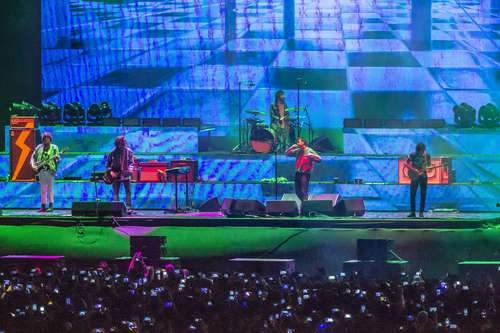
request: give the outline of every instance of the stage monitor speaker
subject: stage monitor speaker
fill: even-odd
[[[235,199],[229,198],[224,198],[222,203],[221,206],[221,212],[222,212],[226,215],[228,215],[229,214],[231,209],[232,203]]]
[[[120,217],[126,215],[126,207],[123,201],[112,201],[111,202],[103,201],[97,202],[93,201],[85,202],[80,202],[76,201],[72,203],[72,216],[111,216]]]
[[[201,212],[217,212],[221,210],[221,207],[219,202],[217,198],[211,198],[207,200],[200,205],[199,210]]]
[[[336,215],[341,216],[363,216],[365,213],[365,209],[364,200],[361,198],[357,198],[353,199],[344,199],[339,202],[335,210],[336,210]]]
[[[332,204],[332,200],[307,200],[302,203],[302,205],[301,214],[307,216],[313,216],[322,214],[323,215],[327,215],[331,216],[334,215],[334,210]]]
[[[165,236],[130,236],[130,255],[132,258],[137,251],[141,251],[143,257],[150,259],[157,260],[166,254],[165,248],[166,238]]]
[[[288,201],[295,201],[300,211],[302,203],[302,202],[296,194],[297,193],[283,193],[281,200]]]
[[[266,202],[266,214],[274,216],[289,216],[291,217],[299,215],[299,210],[296,201],[292,200],[270,200]]]
[[[229,210],[223,209],[224,214],[225,214],[229,217],[239,217],[249,215],[265,215],[265,207],[262,203],[257,200],[243,199],[233,199],[230,204]]]
[[[315,150],[321,152],[330,152],[335,150],[333,145],[328,137],[324,136],[320,136],[312,141],[309,145]]]
[[[389,257],[390,252],[395,241],[388,239],[357,239],[357,259],[363,261],[367,261],[371,260],[378,261],[387,261]]]
[[[315,201],[316,200],[330,200],[332,205],[332,207],[336,207],[341,200],[341,198],[340,194],[334,193],[325,193],[321,194],[315,194],[311,196],[309,200]]]

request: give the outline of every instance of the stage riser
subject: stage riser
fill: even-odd
[[[430,153],[434,155],[445,154],[475,154],[498,155],[498,148],[492,143],[500,141],[500,129],[484,129],[480,128],[468,129],[445,128],[443,129],[391,129],[381,128],[379,129],[344,129],[344,153],[349,154],[407,154],[414,149],[415,145],[420,142],[424,143]]]
[[[381,238],[394,240],[394,251],[404,259],[408,260],[410,274],[422,267],[425,277],[442,277],[446,273],[456,273],[458,269],[458,262],[473,258],[477,260],[499,260],[497,250],[499,245],[500,228],[455,230],[449,229],[429,229],[421,230],[399,229],[314,229],[285,228],[245,227],[124,227],[122,231],[108,227],[55,227],[40,225],[42,226],[0,226],[0,254],[22,254],[63,255],[69,258],[114,258],[129,255],[129,240],[126,234],[167,236],[167,255],[181,258],[246,257],[254,257],[267,252],[289,237],[289,241],[273,253],[273,258],[295,258],[297,271],[314,273],[318,266],[325,267],[329,273],[337,273],[341,271],[343,262],[356,257],[356,240],[360,238]],[[198,240],[193,247],[193,240]],[[297,236],[291,237],[300,232]]]
[[[333,185],[312,183],[310,187],[310,193],[314,194],[329,193],[339,193],[346,198],[352,198],[359,197],[364,198],[366,209],[370,211],[405,211],[409,209],[409,185]],[[499,194],[499,188],[495,185],[465,185],[457,186],[433,185],[428,188],[427,208],[454,208],[464,211],[498,211],[496,205]],[[190,184],[189,189],[189,196],[196,207],[209,198],[217,197],[221,203],[224,197],[232,198],[266,200],[274,200],[274,184]],[[175,186],[171,183],[163,184],[132,184],[133,207],[143,209],[161,209],[173,206]],[[0,190],[2,194],[2,208],[34,208],[39,206],[39,185],[35,183],[0,182]],[[90,201],[95,199],[95,188],[93,183],[85,182],[55,182],[55,206],[59,208],[70,208],[73,201]],[[104,200],[110,200],[112,196],[111,186],[98,183],[97,188],[99,197]],[[293,183],[278,185],[278,197],[281,198],[282,194],[294,191]],[[185,202],[185,184],[179,184],[179,203],[182,207]],[[121,194],[124,199],[124,189]]]
[[[161,161],[170,161],[175,159],[188,158],[199,160],[199,177],[205,180],[222,181],[259,181],[266,178],[273,178],[275,174],[274,165],[274,155],[258,155],[236,156],[231,154],[213,155],[145,155],[137,154],[137,158],[142,161],[156,160]],[[398,182],[398,156],[391,157],[329,156],[324,155],[322,162],[316,165],[312,180],[331,181],[336,177],[342,182],[350,181],[359,178],[366,182]],[[485,182],[500,181],[497,170],[500,170],[500,155],[494,156],[460,157],[452,158],[452,167],[456,175],[455,182],[468,182],[475,180]],[[60,163],[57,178],[70,177],[79,177],[84,180],[88,180],[94,168],[98,171],[105,170],[106,154],[90,155],[65,155]],[[294,159],[283,156],[278,156],[278,175],[292,181],[294,176]],[[9,155],[0,155],[0,177],[7,177],[9,173]]]
[[[174,152],[181,153],[198,153],[198,132],[197,128],[191,127],[178,127],[174,128],[164,127],[119,127],[97,126],[83,126],[79,127],[71,126],[41,126],[39,129],[41,134],[46,131],[52,133],[54,142],[58,144],[60,148],[67,147],[68,151],[79,152],[98,152],[109,153],[114,147],[114,141],[117,136],[121,135],[125,135],[129,145],[134,151],[164,153]],[[10,141],[9,128],[7,128],[5,133],[6,147],[9,147]]]

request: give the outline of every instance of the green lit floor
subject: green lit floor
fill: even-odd
[[[172,216],[153,211],[144,211],[133,217],[110,219],[83,218],[71,217],[67,212],[59,211],[55,214],[42,216],[30,211],[4,211],[4,215],[0,217],[0,255],[25,254],[63,255],[69,258],[83,259],[114,258],[129,255],[129,235],[159,235],[167,237],[167,255],[183,258],[208,258],[257,257],[295,258],[298,270],[311,271],[321,265],[333,272],[340,272],[344,260],[356,259],[356,240],[360,238],[382,238],[395,240],[394,250],[404,259],[408,260],[411,269],[423,268],[429,275],[438,275],[455,271],[459,261],[482,260],[500,260],[500,238],[499,213],[479,214],[464,214],[438,213],[428,214],[429,218],[413,220],[404,218],[405,214],[370,213],[360,218],[334,218],[328,217],[300,218],[229,218],[222,216]]]

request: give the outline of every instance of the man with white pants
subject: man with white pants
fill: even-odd
[[[42,143],[37,146],[31,157],[31,165],[36,172],[40,186],[41,192],[41,207],[38,212],[52,212],[53,210],[54,197],[53,188],[53,183],[57,168],[60,155],[58,146],[52,143],[52,136],[48,131],[42,134]],[[48,209],[47,206],[47,198],[48,200]]]

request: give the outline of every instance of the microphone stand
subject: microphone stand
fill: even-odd
[[[94,183],[95,193],[95,199],[97,203],[98,201],[99,203],[100,199],[98,195],[97,181],[98,181],[96,177],[96,165],[94,165],[93,168],[93,174],[92,179]]]
[[[245,143],[243,143],[242,122],[242,93],[241,89],[242,83],[244,83],[249,87],[255,86],[255,84],[251,81],[238,81],[238,135],[239,133],[238,145],[234,147],[232,151],[236,151],[240,152],[247,151],[248,147],[248,140],[247,138]]]
[[[238,145],[233,148],[232,151],[242,151],[242,138],[241,119],[242,110],[241,93],[241,86],[242,82],[238,80],[238,135],[239,133]]]
[[[278,200],[278,157],[278,150],[279,149],[275,148],[274,153],[274,157],[275,175],[275,200]]]
[[[297,138],[299,138],[301,134],[300,114],[300,78],[297,78],[296,82],[297,84],[297,115],[296,119],[297,123]]]
[[[314,139],[314,133],[310,116],[308,110],[307,106],[304,107],[304,108],[306,116],[308,123],[308,142],[311,143]]]

